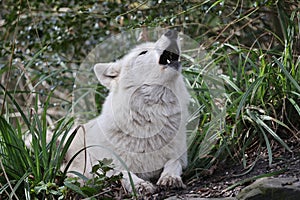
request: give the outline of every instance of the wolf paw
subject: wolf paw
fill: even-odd
[[[186,188],[185,184],[182,181],[181,177],[176,175],[166,175],[162,177],[161,176],[157,183],[157,185],[158,185],[164,188],[164,187],[169,188]]]
[[[147,181],[143,181],[138,183],[135,185],[136,192],[140,195],[149,195],[155,192],[156,189],[154,185],[151,183]]]

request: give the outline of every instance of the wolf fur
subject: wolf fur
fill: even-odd
[[[149,180],[157,180],[156,185],[179,188],[184,187],[181,177],[182,170],[187,164],[186,130],[185,126],[188,113],[189,94],[185,86],[181,72],[181,67],[178,59],[180,52],[179,39],[176,31],[171,30],[166,33],[155,43],[148,42],[137,46],[121,59],[110,63],[99,63],[94,66],[94,71],[100,83],[109,89],[109,93],[103,105],[101,115],[84,125],[77,133],[67,154],[69,160],[76,153],[87,146],[86,150],[77,156],[72,163],[69,170],[80,172],[89,177],[93,165],[103,158],[112,158],[117,172],[123,172],[122,183],[128,191],[132,191],[127,170],[129,170],[134,184],[137,191],[142,194],[155,192],[155,187]]]

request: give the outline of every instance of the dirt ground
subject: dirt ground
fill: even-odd
[[[201,175],[196,178],[191,178],[184,181],[187,187],[180,190],[176,189],[172,190],[160,190],[148,197],[142,197],[137,199],[161,200],[170,197],[176,197],[180,199],[201,198],[235,197],[241,190],[258,179],[264,177],[291,177],[299,179],[300,177],[300,139],[288,139],[286,142],[292,151],[292,153],[288,151],[278,144],[276,143],[273,144],[273,160],[271,165],[269,165],[269,160],[267,150],[263,151],[257,160],[254,167],[244,168],[242,163],[234,162],[229,159],[226,161],[218,164],[212,174]],[[124,189],[120,185],[116,185],[114,188],[110,188],[111,194],[110,196],[103,195],[100,199],[104,197],[108,199],[135,199],[124,193]],[[250,163],[253,163],[256,157],[252,156],[249,156]]]
[[[278,177],[293,177],[300,178],[300,142],[297,140],[287,142],[293,153],[289,152],[278,145],[273,152],[273,161],[271,165],[269,165],[269,161],[267,153],[263,153],[257,161],[253,168],[247,173],[246,172],[250,169],[244,169],[242,163],[234,163],[228,159],[228,161],[218,165],[213,174],[209,175],[204,175],[186,182],[187,188],[182,190],[161,191],[153,195],[152,199],[164,199],[171,196],[175,196],[183,199],[189,197],[189,198],[196,197],[200,198],[235,197],[241,190],[259,178],[267,176]]]

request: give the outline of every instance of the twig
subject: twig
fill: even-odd
[[[18,28],[19,19],[20,15],[18,15],[17,19],[16,26],[13,36],[12,42],[11,53],[9,60],[8,69],[8,71],[5,77],[6,81],[5,90],[4,88],[4,93],[3,102],[1,110],[1,115],[5,114],[4,113],[5,103],[7,94],[7,90],[9,83],[8,79],[10,75],[12,66],[12,63],[14,55],[15,49],[15,45],[16,35],[18,31],[18,30],[17,26]]]
[[[15,196],[16,199],[19,200],[16,194],[15,193],[13,188],[6,173],[5,169],[2,162],[2,158],[0,158],[0,165],[2,169],[4,176],[7,181],[8,185],[12,192],[12,195],[10,196]]]

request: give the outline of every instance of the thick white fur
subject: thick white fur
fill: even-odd
[[[83,125],[85,132],[81,128],[75,138],[67,154],[67,159],[69,159],[77,152],[85,147],[88,147],[84,155],[83,151],[74,161],[71,165],[69,170],[80,172],[89,177],[92,166],[105,157],[113,159],[117,171],[123,172],[123,184],[128,191],[132,190],[128,176],[127,169],[130,171],[135,187],[139,193],[154,193],[155,187],[149,180],[157,178],[156,185],[171,187],[185,187],[181,179],[182,169],[187,165],[185,125],[188,113],[187,109],[189,101],[189,96],[180,72],[170,67],[159,64],[159,58],[162,53],[171,42],[169,38],[163,35],[156,43],[147,43],[139,45],[123,58],[113,63],[100,63],[95,65],[94,70],[99,81],[110,90],[103,107],[101,115],[87,123]],[[126,165],[126,167],[118,160],[121,159]],[[148,51],[146,53],[139,55],[142,51]]]

